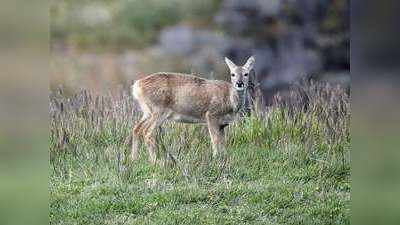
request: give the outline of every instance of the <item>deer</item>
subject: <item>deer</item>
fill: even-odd
[[[157,161],[156,156],[157,147],[156,136],[163,123],[168,120],[180,123],[195,123],[206,124],[211,140],[213,155],[215,157],[219,154],[225,152],[224,143],[224,128],[233,122],[244,105],[246,92],[249,82],[249,73],[253,69],[255,62],[254,56],[250,56],[243,66],[238,66],[225,56],[225,60],[230,72],[230,82],[219,80],[211,80],[202,78],[188,74],[167,72],[160,72],[151,74],[141,79],[135,81],[131,88],[132,95],[138,104],[142,112],[142,116],[133,127],[132,136],[132,144],[131,151],[129,155],[130,161],[138,160],[139,152],[140,138],[142,138],[148,151],[149,158],[149,162],[154,165]]]

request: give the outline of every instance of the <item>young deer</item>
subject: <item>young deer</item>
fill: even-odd
[[[135,82],[132,87],[132,94],[142,109],[143,115],[137,124],[133,127],[133,134],[131,156],[131,160],[137,160],[139,153],[139,139],[142,135],[149,153],[149,160],[153,165],[156,161],[156,130],[167,120],[172,120],[177,122],[190,123],[206,123],[211,138],[213,151],[213,156],[215,156],[224,149],[223,142],[224,136],[223,129],[235,118],[237,113],[243,106],[245,99],[245,94],[249,80],[249,74],[253,67],[255,62],[253,55],[247,61],[244,66],[237,66],[229,59],[225,57],[225,61],[229,68],[231,76],[231,83],[218,80],[209,80],[185,74],[161,72],[153,74]]]

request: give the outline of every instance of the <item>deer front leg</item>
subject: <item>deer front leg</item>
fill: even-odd
[[[212,144],[213,153],[213,157],[215,157],[220,153],[224,151],[224,139],[223,130],[217,122],[217,119],[215,119],[211,116],[208,114],[207,113],[206,117],[208,128]]]

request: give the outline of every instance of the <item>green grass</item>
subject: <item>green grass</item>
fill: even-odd
[[[52,118],[50,200],[50,224],[307,224],[350,224],[350,189],[349,142],[347,121],[349,116],[347,111],[341,112],[332,125],[327,118],[332,118],[330,110],[338,112],[338,107],[314,107],[313,102],[309,103],[310,107],[305,111],[298,110],[294,113],[282,104],[271,108],[267,114],[261,117],[251,116],[244,117],[228,127],[226,134],[226,154],[216,159],[211,159],[211,148],[206,128],[200,125],[166,124],[160,139],[160,158],[165,148],[177,158],[177,165],[149,166],[147,159],[147,153],[142,145],[140,160],[132,164],[125,164],[123,156],[129,148],[126,138],[137,115],[121,112],[106,113],[112,104],[100,101],[96,104],[86,103],[77,111],[64,104],[62,113],[54,113]],[[118,106],[125,105],[129,108],[130,99],[123,97]],[[322,115],[328,115],[325,119]]]

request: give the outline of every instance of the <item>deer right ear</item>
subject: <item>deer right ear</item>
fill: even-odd
[[[237,67],[231,60],[226,57],[225,56],[225,61],[231,71],[235,70],[233,69]]]
[[[250,72],[253,68],[254,66],[255,60],[254,56],[251,56],[247,61],[243,67],[248,71]]]

